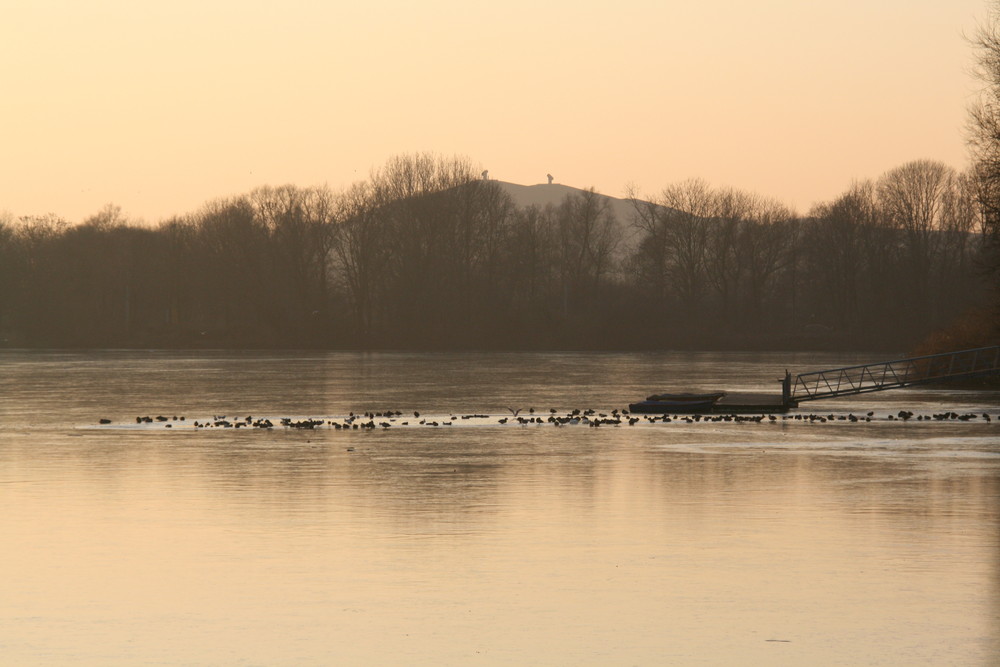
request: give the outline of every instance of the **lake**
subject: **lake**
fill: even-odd
[[[603,415],[660,390],[780,391],[781,375],[880,360],[881,355],[701,353],[274,353],[125,351],[0,351],[0,664],[93,665],[997,665],[1000,658],[1000,392],[915,388],[809,403],[771,422],[640,422],[634,426],[518,424],[509,418],[593,409]],[[319,429],[195,428],[194,423],[253,419],[324,419]],[[338,430],[327,423],[375,411],[402,413],[373,420],[390,427]],[[930,420],[944,411],[975,418]],[[902,409],[918,415],[907,421],[891,418]]]

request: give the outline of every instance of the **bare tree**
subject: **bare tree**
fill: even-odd
[[[981,206],[984,254],[983,267],[992,287],[996,329],[1000,331],[1000,3],[993,2],[987,18],[970,41],[975,50],[977,76],[982,85],[978,99],[970,108],[968,138],[974,164],[973,172],[977,180],[978,201]]]
[[[938,257],[932,268],[931,295],[935,302],[935,315],[942,321],[955,320],[962,316],[970,301],[983,302],[987,296],[986,283],[982,279],[982,270],[984,245],[981,233],[983,225],[982,210],[977,197],[978,183],[972,170],[955,175],[948,191],[944,194],[938,232]]]
[[[813,211],[803,239],[803,254],[806,258],[811,296],[808,317],[816,319],[817,314],[828,323],[854,331],[860,324],[863,296],[870,294],[867,263],[871,255],[873,237],[871,233],[876,215],[873,184],[870,180],[852,184],[848,191],[830,203],[817,206]],[[886,258],[880,247],[881,265]],[[825,304],[826,308],[819,308],[819,304]]]
[[[776,200],[754,197],[750,203],[749,215],[741,224],[739,251],[744,272],[743,282],[744,286],[742,302],[745,321],[758,327],[765,320],[765,303],[777,290],[774,282],[779,273],[790,261],[791,236],[791,225],[794,215],[788,207]]]
[[[877,189],[879,206],[889,225],[900,232],[902,267],[908,287],[899,293],[898,298],[907,304],[909,312],[915,316],[918,308],[927,308],[929,304],[925,300],[931,286],[931,271],[936,262],[941,238],[940,230],[944,227],[942,217],[956,177],[954,170],[941,163],[927,160],[919,160],[908,163],[889,171],[878,180]]]
[[[355,337],[359,340],[372,341],[379,302],[379,298],[385,288],[388,277],[389,245],[386,240],[389,233],[386,219],[380,214],[374,201],[370,183],[360,183],[353,186],[339,198],[338,221],[331,238],[331,245],[334,261],[334,273],[345,288],[353,316]]]
[[[718,315],[720,320],[730,326],[737,324],[740,314],[737,302],[746,266],[747,256],[740,246],[745,224],[752,214],[754,203],[752,194],[733,189],[727,189],[716,192],[715,216],[710,227],[706,248],[706,276],[718,299]]]
[[[567,195],[556,211],[559,231],[559,246],[561,253],[559,265],[563,291],[563,311],[568,311],[570,302],[578,302],[595,296],[603,278],[611,269],[611,262],[618,239],[616,235],[617,221],[607,198],[590,188],[576,195]]]
[[[304,342],[318,344],[329,331],[332,317],[327,289],[328,261],[331,248],[334,210],[333,195],[326,187],[304,188],[288,185],[276,188],[266,186],[250,192],[249,201],[253,207],[255,216],[267,231],[273,279],[282,297],[273,307],[283,318],[276,326],[285,330],[285,337],[298,337]]]
[[[705,288],[705,265],[709,231],[717,214],[718,196],[703,180],[693,179],[666,187],[658,198],[641,199],[632,191],[630,198],[635,211],[634,224],[643,235],[637,259],[640,279],[644,290],[652,289],[664,306],[676,296],[687,318],[696,317]]]

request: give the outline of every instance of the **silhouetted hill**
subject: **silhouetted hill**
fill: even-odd
[[[495,183],[508,194],[519,207],[537,206],[542,209],[548,205],[555,207],[562,203],[567,196],[582,194],[583,189],[556,183],[549,184],[522,185],[496,180]],[[632,225],[634,210],[632,203],[628,200],[600,194],[601,198],[607,200],[618,222],[621,231],[622,245],[623,250],[631,249],[634,245],[636,233]]]

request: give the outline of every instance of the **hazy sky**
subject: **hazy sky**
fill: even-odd
[[[691,176],[777,198],[804,213],[813,203],[834,198],[855,179],[873,177],[910,160],[928,158],[964,169],[966,109],[973,96],[972,50],[965,39],[987,15],[987,0],[780,0],[692,2],[688,0],[508,0],[488,3],[477,0],[238,0],[0,0],[0,209],[16,216],[52,212],[77,222],[111,202],[147,222],[195,210],[207,200],[242,193],[262,184],[345,187],[398,153],[426,152],[467,157],[498,179],[525,184],[544,182],[549,171],[562,183],[620,196],[630,182],[648,194]]]

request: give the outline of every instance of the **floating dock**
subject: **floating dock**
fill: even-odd
[[[925,384],[980,377],[1000,373],[1000,345],[966,350],[798,374],[794,381],[787,369],[781,382],[782,394],[727,392],[709,405],[702,402],[688,409],[681,405],[664,405],[662,409],[637,409],[639,404],[629,405],[636,412],[652,412],[681,414],[699,412],[716,414],[761,413],[785,412],[798,406],[799,402],[859,394]]]
[[[750,393],[735,393],[728,393],[719,399],[712,407],[710,412],[714,414],[736,414],[785,412],[798,405],[793,401],[787,400],[780,394]]]

